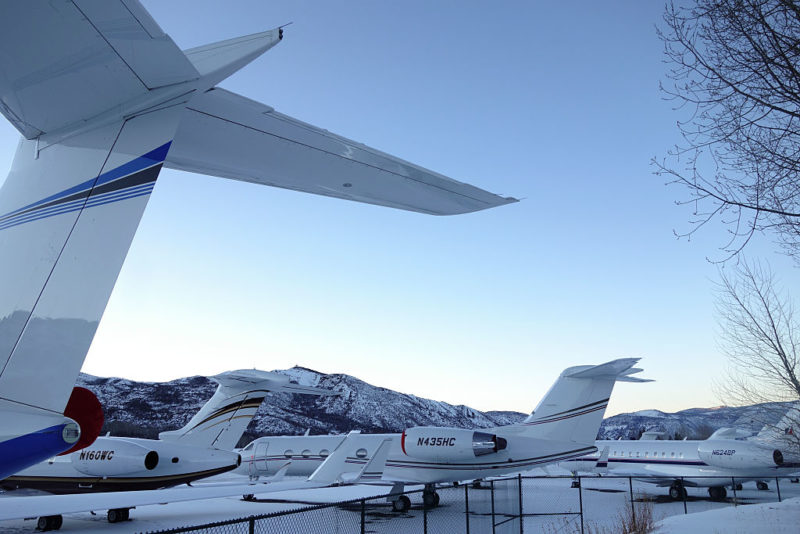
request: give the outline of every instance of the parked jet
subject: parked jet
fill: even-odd
[[[559,464],[575,474],[579,472],[598,473],[598,468],[612,475],[632,476],[641,481],[669,487],[669,496],[673,499],[682,499],[686,493],[685,487],[707,487],[711,500],[723,500],[727,495],[726,487],[756,479],[759,489],[768,489],[765,480],[782,475],[792,475],[800,470],[798,459],[787,457],[781,449],[772,444],[732,439],[733,434],[728,428],[717,432],[706,440],[657,440],[651,439],[629,440],[598,440],[595,444],[598,449],[608,449],[607,466],[602,466],[597,453],[587,454],[563,461]]]
[[[129,520],[129,509],[138,506],[229,497],[243,494],[247,497],[268,493],[300,489],[309,489],[359,483],[364,473],[381,472],[388,454],[388,441],[379,443],[372,459],[364,465],[353,465],[349,460],[358,445],[348,435],[332,454],[305,480],[283,480],[283,471],[261,483],[208,485],[201,487],[169,488],[165,489],[70,495],[61,495],[10,497],[0,499],[0,520],[23,519],[41,514],[37,522],[37,529],[42,531],[57,530],[63,525],[63,514],[109,509],[108,517],[109,523]]]
[[[175,486],[235,469],[241,462],[241,456],[233,450],[268,392],[282,392],[319,395],[336,395],[333,391],[290,383],[285,375],[254,370],[226,371],[211,378],[219,384],[215,394],[182,429],[161,433],[158,440],[121,437],[100,437],[89,447],[30,467],[0,482],[0,487],[6,490],[29,488],[56,494],[90,493],[116,491],[148,490]],[[128,507],[109,510],[108,517],[111,522],[127,519]]]
[[[401,493],[404,484],[424,484],[423,500],[426,506],[435,506],[438,502],[435,483],[460,481],[517,472],[587,454],[595,450],[594,442],[615,381],[644,382],[648,380],[629,376],[642,370],[633,368],[638,359],[620,359],[599,365],[571,367],[563,372],[530,416],[519,424],[476,430],[442,427],[412,427],[399,434],[362,435],[355,440],[362,445],[349,460],[356,464],[365,464],[373,454],[375,439],[391,439],[392,443],[383,473],[374,473],[363,480],[394,485],[393,494]],[[273,473],[290,461],[287,474],[306,475],[314,470],[345,437],[337,435],[297,436],[262,437],[248,444],[241,452],[243,460],[238,472],[256,477]],[[395,511],[406,511],[411,503],[405,495],[393,499]]]
[[[220,88],[216,85],[280,42],[284,34],[281,28],[181,51],[137,0],[53,0],[4,3],[0,26],[0,111],[22,134],[9,175],[0,189],[0,416],[0,479],[70,448],[88,446],[97,435],[97,413],[76,403],[76,410],[65,412],[73,386],[162,166],[333,197],[437,215],[465,213],[516,202],[454,180],[279,113],[271,107]]]

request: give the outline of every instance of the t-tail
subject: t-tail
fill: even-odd
[[[334,395],[339,393],[333,391],[291,383],[286,375],[255,370],[239,370],[225,372],[212,377],[219,385],[213,396],[183,428],[172,431],[161,432],[158,437],[163,440],[176,441],[196,446],[230,450],[234,448],[246,429],[267,394],[271,392],[279,392],[318,395]]]
[[[526,437],[563,442],[594,444],[601,423],[614,385],[616,381],[639,382],[647,382],[651,380],[629,376],[642,370],[633,367],[639,359],[633,358],[624,358],[593,366],[576,366],[564,370],[533,412],[521,425],[525,429],[521,434]]]

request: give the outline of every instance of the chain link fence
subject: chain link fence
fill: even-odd
[[[386,495],[307,507],[202,525],[154,531],[149,534],[201,533],[206,534],[264,534],[298,532],[311,534],[346,533],[399,533],[447,534],[459,532],[470,534],[576,533],[617,532],[622,520],[648,516],[657,521],[667,516],[697,512],[723,507],[775,501],[800,496],[800,486],[795,478],[779,477],[767,480],[742,482],[735,479],[706,477],[697,480],[687,477],[671,484],[679,489],[673,492],[669,482],[617,476],[587,477],[518,476],[436,488],[439,504],[429,507],[423,505],[423,490],[404,492],[413,504],[407,511],[395,512],[391,501],[399,495]],[[727,488],[724,495],[718,489],[712,497],[707,488],[708,483]]]

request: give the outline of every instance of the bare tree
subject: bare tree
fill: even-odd
[[[786,427],[792,427],[796,432],[787,435],[795,454],[800,454],[800,385],[798,363],[800,344],[800,326],[795,319],[793,306],[788,294],[781,292],[769,267],[756,263],[750,263],[743,259],[729,272],[720,268],[721,278],[718,288],[716,308],[721,329],[720,345],[727,356],[730,364],[725,381],[717,386],[725,404],[744,405],[781,402],[793,402],[788,409],[789,422],[783,421],[777,431],[782,433]],[[764,406],[762,424],[773,425],[787,412],[787,405]]]
[[[658,174],[670,177],[669,183],[683,186],[689,195],[677,202],[694,208],[690,231],[678,235],[689,236],[714,219],[726,224],[730,234],[722,248],[726,260],[738,254],[757,232],[768,231],[785,249],[786,253],[800,263],[800,77],[800,3],[790,0],[697,0],[693,7],[667,6],[664,16],[665,27],[657,31],[665,47],[669,83],[662,84],[662,91],[689,115],[687,120],[677,123],[685,141],[660,161],[654,161]]]

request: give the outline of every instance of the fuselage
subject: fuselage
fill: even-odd
[[[240,457],[236,452],[192,446],[159,440],[113,437],[100,437],[90,447],[31,466],[12,476],[0,481],[0,487],[7,490],[23,488],[37,489],[55,494],[156,489],[173,486],[233,470],[240,464]]]
[[[519,434],[525,430],[514,426],[484,430],[507,440],[507,448],[472,458],[453,458],[446,445],[439,450],[423,458],[420,453],[410,451],[410,446],[403,447],[402,434],[374,434],[364,435],[364,447],[348,458],[348,463],[366,464],[374,453],[375,438],[391,439],[391,447],[382,476],[375,476],[371,479],[390,482],[425,483],[448,482],[503,475],[523,471],[546,464],[557,462],[591,452],[594,448],[572,442],[558,442],[527,437]],[[317,436],[292,436],[262,437],[249,444],[241,451],[242,465],[236,471],[253,477],[274,474],[282,467],[290,463],[286,475],[309,476],[344,439],[345,435],[321,435]],[[434,451],[436,446],[430,444],[430,450]]]
[[[800,470],[798,466],[792,463],[776,462],[774,448],[739,440],[717,439],[713,440],[600,440],[596,441],[597,452],[561,462],[561,466],[573,472],[596,472],[597,461],[605,446],[609,449],[607,466],[608,474],[615,475],[640,477],[643,481],[661,484],[666,480],[673,480],[686,477],[686,485],[707,487],[731,485],[731,477],[739,482],[747,480],[759,480],[782,475],[789,475]]]

